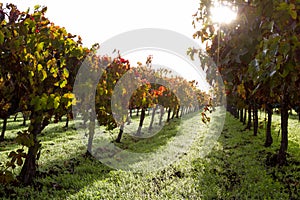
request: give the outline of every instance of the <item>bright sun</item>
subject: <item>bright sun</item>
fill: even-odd
[[[217,5],[212,8],[211,9],[212,16],[211,16],[213,21],[219,23],[225,23],[227,24],[231,22],[236,19],[237,13],[232,10],[230,6],[224,5]]]

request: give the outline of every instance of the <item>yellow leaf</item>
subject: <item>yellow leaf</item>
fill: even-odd
[[[73,93],[66,93],[62,96],[65,98],[73,99],[75,96]]]
[[[45,70],[41,70],[43,75],[42,80],[42,81],[46,79],[47,77],[47,72]]]
[[[291,10],[293,11],[290,11],[290,16],[291,14],[292,19],[296,20],[297,18],[297,12],[295,10]]]
[[[40,64],[39,63],[37,67],[38,71],[39,71],[43,69],[43,66]]]
[[[70,77],[69,76],[69,72],[68,69],[64,68],[63,73],[66,78]]]
[[[15,29],[13,32],[15,37],[18,36],[18,33]]]

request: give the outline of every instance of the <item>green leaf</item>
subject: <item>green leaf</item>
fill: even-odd
[[[104,92],[104,91],[102,87],[100,87],[99,90],[99,95],[102,96]]]
[[[37,52],[36,50],[35,55],[38,61],[39,60],[43,60],[42,57],[38,51]]]
[[[143,97],[142,100],[142,105],[145,105],[147,101],[145,97]]]
[[[31,136],[28,132],[24,131],[25,132],[18,132],[18,135],[15,140],[16,140],[17,143],[24,146],[29,147],[33,146],[34,144],[34,140],[33,142],[32,134]],[[19,152],[19,154],[21,153],[23,152]],[[22,155],[26,156],[23,154],[22,154]]]
[[[291,10],[290,13],[290,14],[292,18],[292,19],[296,20],[297,18],[297,12],[295,10]]]
[[[284,78],[289,74],[289,71],[286,67],[281,75],[281,72],[280,75],[283,79]]]
[[[2,31],[0,29],[0,44],[1,46],[4,42],[4,37],[5,37]]]
[[[57,67],[53,67],[50,69],[50,73],[52,73],[53,77],[56,78],[57,76],[57,71],[58,73]]]
[[[44,46],[44,42],[42,42],[38,44],[37,47],[37,51],[39,52],[43,50]]]
[[[279,51],[283,54],[283,57],[286,57],[288,54],[291,48],[291,44],[290,46],[289,42],[284,41],[282,42],[281,42]]]
[[[31,104],[32,106],[36,104],[37,104],[38,100],[38,98],[37,97],[33,97],[30,102],[30,106]]]
[[[43,94],[39,101],[39,102],[41,105],[42,109],[46,109],[47,107],[48,96],[45,94]]]
[[[59,107],[60,103],[60,97],[55,97],[54,100],[54,108],[57,109]]]
[[[293,10],[296,8],[295,4],[289,4],[290,9]]]
[[[51,67],[51,70],[52,70],[55,65],[56,61],[56,60],[57,59],[53,58],[47,62],[47,68],[50,69]],[[51,71],[49,72],[53,73]]]
[[[35,5],[34,8],[34,10],[38,10],[41,6],[39,5]]]
[[[28,18],[27,18],[24,23],[24,24],[28,26],[29,29],[31,29],[36,26],[34,25],[36,24],[35,21]]]
[[[60,88],[66,87],[64,86],[67,84],[67,80],[66,79],[64,80],[60,83]]]
[[[63,71],[64,76],[67,78],[69,77],[69,73],[68,69],[64,68]]]
[[[1,184],[6,184],[14,181],[14,177],[12,173],[13,172],[7,171],[0,171],[0,178],[1,176],[0,181]]]
[[[289,6],[286,2],[282,2],[282,4],[281,2],[277,8],[277,10],[286,10],[290,7]]]

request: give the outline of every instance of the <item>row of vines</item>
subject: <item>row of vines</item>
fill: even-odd
[[[29,119],[28,130],[18,133],[15,140],[21,148],[8,154],[9,161],[0,167],[0,183],[6,183],[17,181],[26,185],[31,184],[37,174],[37,161],[42,154],[39,136],[44,129],[52,122],[58,122],[63,116],[67,116],[67,122],[76,115],[80,115],[84,123],[88,123],[89,131],[89,137],[87,150],[91,152],[94,131],[96,123],[110,130],[120,128],[119,134],[116,138],[116,142],[120,142],[122,137],[124,124],[130,121],[132,110],[136,109],[141,111],[137,136],[142,134],[141,130],[145,116],[146,110],[152,109],[152,119],[156,110],[160,110],[161,118],[164,113],[168,114],[167,121],[175,117],[179,118],[184,114],[197,111],[209,102],[209,97],[203,92],[199,90],[195,81],[189,81],[177,76],[172,76],[168,70],[161,69],[155,70],[151,67],[152,57],[147,58],[146,66],[138,63],[136,67],[131,67],[129,61],[122,58],[120,54],[114,58],[97,54],[98,43],[89,48],[83,47],[81,37],[69,33],[62,27],[56,25],[45,17],[46,7],[35,6],[33,13],[22,12],[13,4],[4,5],[0,4],[0,118],[4,120],[0,140],[4,141],[7,119],[11,116],[21,112],[24,117],[24,126]],[[74,95],[73,89],[79,70],[82,65],[88,66],[91,74],[101,74],[101,77],[87,76],[86,84],[79,85],[81,93]],[[130,78],[123,80],[121,89],[117,94],[117,103],[111,103],[114,97],[116,85],[124,74]],[[84,91],[88,87],[95,87],[95,94],[85,95]],[[16,180],[12,171],[17,165],[22,167]],[[98,80],[95,86],[88,80],[94,78]],[[205,122],[210,119],[203,113],[203,121]],[[81,109],[72,111],[72,104]],[[153,119],[148,129],[153,129]],[[135,84],[131,84],[134,79]],[[88,102],[93,102],[92,106]]]
[[[263,1],[255,0],[235,0],[219,1],[220,4],[228,6],[237,11],[237,19],[230,24],[226,24],[216,23],[212,21],[210,8],[216,5],[216,1],[206,0],[202,0],[198,10],[194,17],[193,25],[198,31],[194,34],[194,38],[200,38],[202,42],[211,41],[207,44],[206,51],[218,64],[218,69],[223,79],[225,86],[225,92],[227,96],[227,107],[229,111],[246,125],[246,129],[250,129],[253,125],[254,136],[258,134],[258,110],[261,109],[268,113],[266,119],[267,123],[265,144],[266,148],[272,144],[272,136],[271,131],[273,109],[279,109],[281,117],[281,145],[278,153],[273,156],[274,164],[282,165],[286,164],[287,159],[288,139],[288,125],[289,111],[293,110],[297,112],[300,120],[300,0],[267,0]],[[202,53],[200,50],[191,51],[191,57],[196,52]]]

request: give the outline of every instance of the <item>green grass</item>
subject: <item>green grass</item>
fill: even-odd
[[[156,152],[170,144],[174,146],[174,150],[166,153],[169,154],[180,151],[181,148],[176,138],[184,139],[181,144],[188,141],[187,139],[195,133],[194,142],[185,152],[179,152],[174,162],[158,171],[140,173],[113,169],[103,164],[96,159],[83,156],[86,150],[85,144],[82,140],[82,136],[75,131],[73,121],[67,131],[62,128],[64,123],[52,124],[46,128],[40,138],[42,142],[42,153],[39,163],[39,176],[32,187],[19,187],[9,186],[5,188],[0,186],[0,197],[5,196],[14,199],[299,199],[300,187],[300,153],[299,149],[300,141],[300,123],[295,119],[289,119],[289,133],[288,166],[280,167],[270,167],[265,164],[269,155],[278,151],[280,143],[280,134],[278,138],[279,122],[279,116],[274,115],[273,132],[274,144],[269,148],[263,147],[264,141],[264,121],[259,132],[258,136],[254,137],[252,131],[246,131],[240,122],[227,114],[223,130],[210,153],[208,153],[209,148],[204,145],[205,137],[217,138],[213,131],[216,126],[214,121],[218,121],[221,117],[213,113],[212,120],[213,125],[207,126],[200,123],[199,115],[193,115],[181,120],[176,120],[168,124],[154,136],[150,138],[140,139],[125,134],[121,144],[114,144],[133,152]],[[10,128],[7,132],[6,142],[0,144],[1,150],[0,155],[1,163],[10,150],[17,148],[11,139],[20,128],[20,121],[15,123],[9,123]],[[106,135],[109,140],[116,137],[118,130]],[[260,114],[262,122],[265,115]]]

